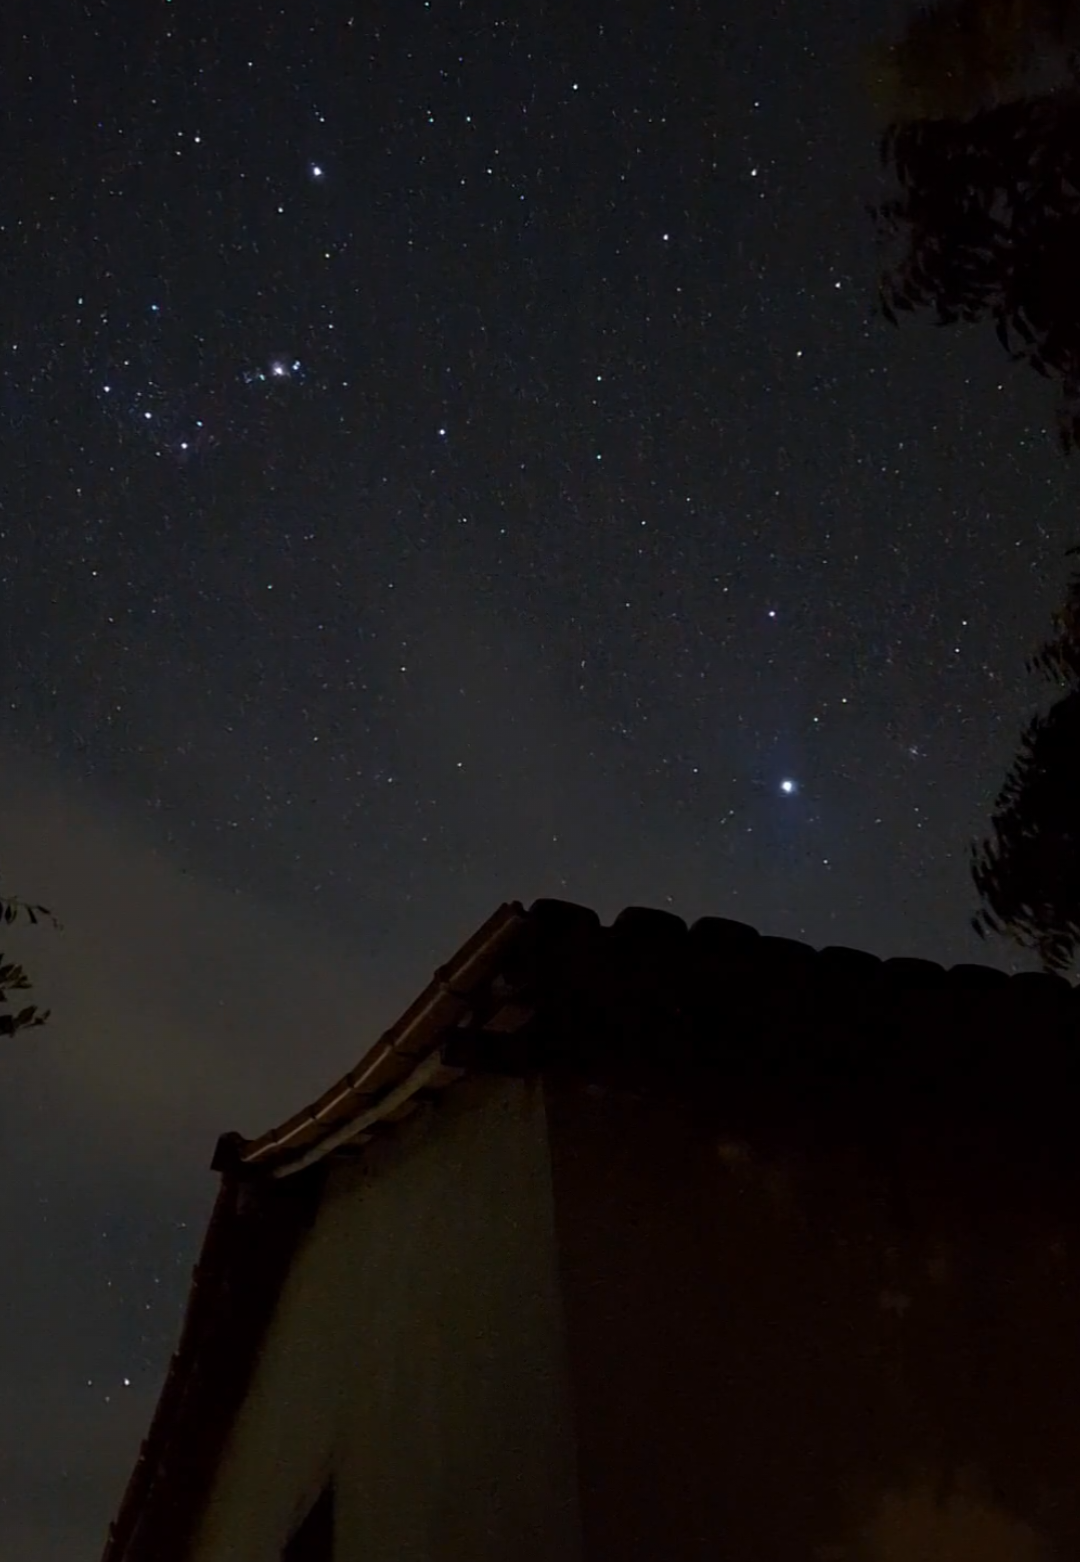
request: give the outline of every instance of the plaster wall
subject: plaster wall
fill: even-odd
[[[797,1102],[770,1101],[767,1113],[730,1111],[719,1086],[655,1093],[649,1080],[592,1082],[569,1076],[550,1081],[548,1102],[565,1316],[575,1398],[585,1556],[592,1562],[717,1562],[1046,1562],[1080,1556],[1080,1243],[1075,1193],[1034,1144],[1016,1147],[1001,1123],[966,1124],[960,1107],[928,1129],[918,1101],[888,1118],[880,1104],[847,1102],[844,1121],[806,1125]]]
[[[573,1443],[556,1272],[553,1212],[542,1085],[514,1080],[469,1079],[452,1088],[437,1107],[420,1110],[359,1162],[333,1169],[311,1234],[294,1262],[191,1553],[191,1562],[279,1562],[283,1543],[331,1477],[335,1480],[337,1516],[334,1562],[576,1562],[580,1556]]]

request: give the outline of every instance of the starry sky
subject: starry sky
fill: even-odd
[[[1055,446],[1053,389],[1005,359],[990,331],[887,325],[874,313],[878,257],[866,206],[884,192],[860,55],[903,23],[904,6],[883,0],[511,4],[509,0],[327,0],[320,8],[186,0],[14,0],[4,8],[3,308],[0,312],[0,844],[5,890],[51,904],[66,927],[12,936],[54,1018],[5,1058],[0,1195],[7,1256],[0,1352],[0,1554],[33,1562],[97,1556],[158,1394],[216,1182],[207,1165],[219,1131],[261,1132],[343,1072],[501,899],[561,895],[613,915],[628,902],[737,917],[775,934],[941,959],[1015,960],[971,934],[967,857],[1040,691],[1023,669],[1065,587],[1076,477]]]

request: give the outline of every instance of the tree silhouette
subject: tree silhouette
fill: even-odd
[[[940,324],[992,321],[1006,351],[1058,386],[1058,434],[1066,454],[1080,442],[1080,0],[951,0],[917,12],[900,41],[875,56],[873,85],[892,118],[880,144],[883,162],[899,191],[873,210],[881,245],[892,252],[880,279],[881,311],[896,325],[902,312],[930,311]],[[1074,964],[1080,947],[1080,578],[1073,578],[1052,636],[1028,664],[1066,691],[1047,712],[1029,722],[991,816],[991,835],[972,847],[971,871],[982,906],[972,920],[977,933],[1002,933],[1037,953],[1045,967],[1059,971]],[[1059,80],[1053,89],[1023,93],[1026,81],[1050,55],[1055,55]]]
[[[1017,757],[994,806],[991,836],[972,849],[972,874],[983,904],[972,923],[981,936],[1001,932],[1037,952],[1046,968],[1061,971],[1075,964],[1080,944],[1080,570],[1072,578],[1063,608],[1055,617],[1055,634],[1031,658],[1028,666],[1067,691],[1044,716],[1034,717],[1022,735]]]
[[[874,209],[880,241],[900,250],[899,258],[884,271],[880,285],[881,310],[895,324],[901,311],[932,310],[939,323],[993,321],[1005,350],[1060,385],[1059,436],[1066,451],[1080,443],[1080,176],[1080,87],[1071,88],[983,111],[966,120],[918,121],[891,125],[882,141],[882,159],[898,181],[901,192]]]
[[[58,929],[60,924],[51,911],[42,905],[25,902],[13,897],[0,898],[0,924],[9,925],[24,919],[34,925],[45,919]],[[0,1013],[0,1036],[10,1037],[22,1030],[39,1027],[45,1024],[49,1017],[49,1011],[30,1004],[10,1012]],[[28,991],[32,984],[23,966],[0,955],[0,1007],[7,1009],[11,1003],[11,995]]]
[[[1039,79],[1045,83],[1048,72],[1068,77],[1080,39],[1080,6],[1076,0],[941,0],[935,4],[919,6],[909,18],[902,36],[872,51],[865,63],[868,86],[886,123],[944,120],[962,121],[1012,99],[1031,96]]]

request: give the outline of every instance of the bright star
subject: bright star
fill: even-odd
[[[797,783],[791,779],[783,779],[780,784],[780,791],[786,795],[793,795],[798,791]]]

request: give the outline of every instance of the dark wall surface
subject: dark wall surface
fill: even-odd
[[[586,1556],[628,1562],[716,1562],[1027,1562],[1080,1555],[1080,1249],[1075,1178],[1061,1098],[1047,1105],[1043,1135],[1034,1094],[1023,1089],[1018,1061],[1016,1091],[953,1082],[937,1089],[925,1077],[823,1089],[688,1073],[680,1084],[625,1067],[548,1076],[548,1096],[560,1261],[577,1420]]]

